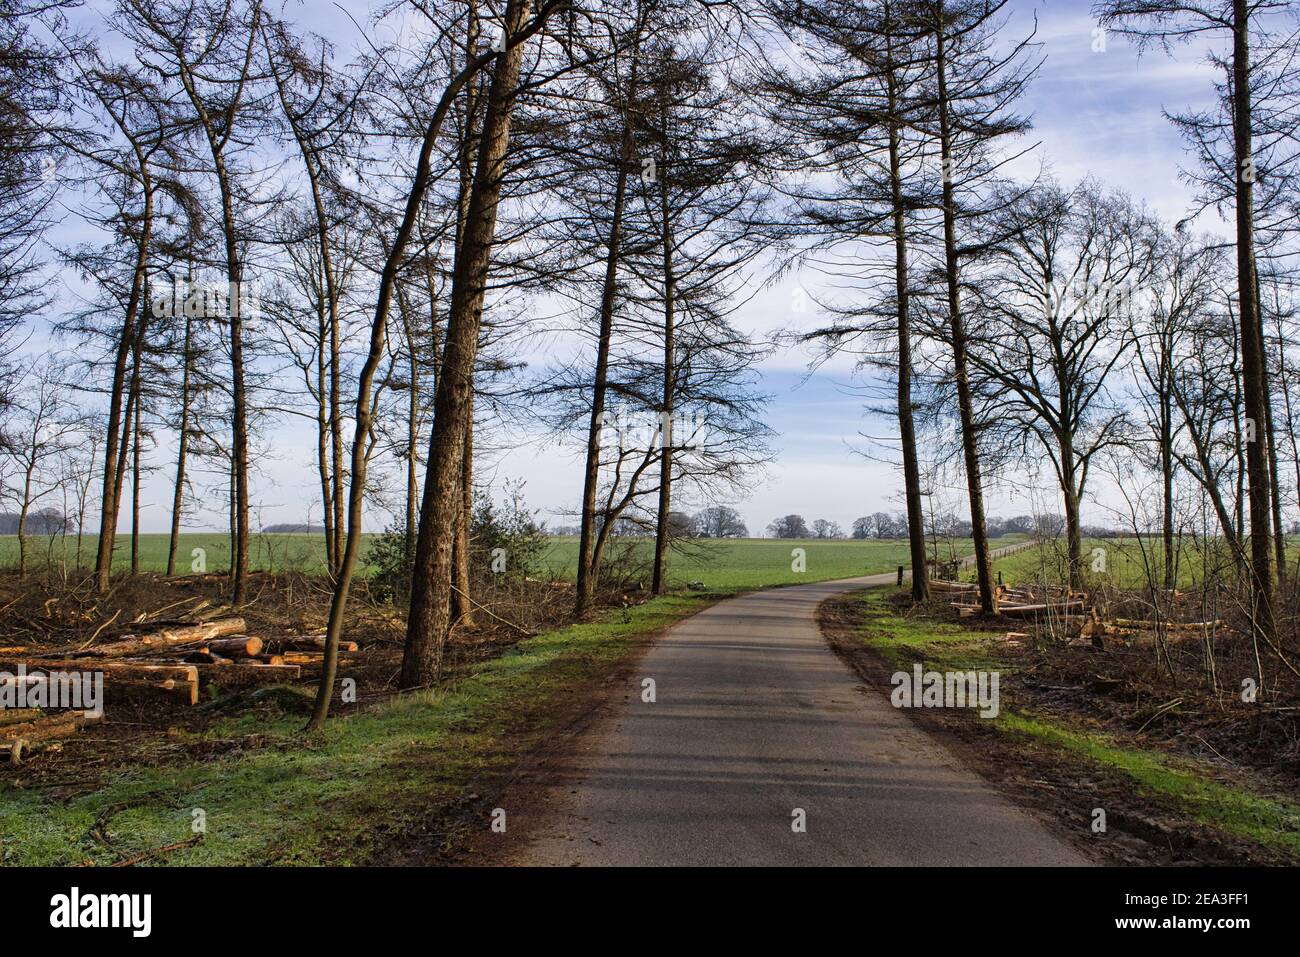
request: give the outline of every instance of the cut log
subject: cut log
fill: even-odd
[[[1009,616],[1021,616],[1043,614],[1056,614],[1077,613],[1084,610],[1084,602],[1080,600],[1055,603],[1043,603],[1007,606],[1000,608],[1000,613]]]
[[[116,641],[104,644],[77,654],[88,658],[111,657],[120,657],[152,651],[168,647],[211,642],[215,638],[239,634],[246,631],[246,623],[243,618],[233,617],[208,622],[165,629],[145,635],[124,637]]]
[[[251,685],[295,681],[301,679],[301,669],[299,665],[291,664],[274,665],[257,662],[241,662],[232,666],[200,665],[191,666],[198,669],[200,685],[213,684],[226,690]]]
[[[197,705],[199,696],[199,684],[197,679],[168,679],[160,681],[149,681],[115,678],[104,687],[106,696],[117,701],[124,695],[137,694],[161,695],[172,699],[177,703],[189,706]]]
[[[1225,623],[1221,620],[1193,622],[1163,622],[1163,627],[1168,631],[1191,630],[1209,630],[1224,627]],[[1156,630],[1156,626],[1149,621],[1115,618],[1108,623],[1120,628],[1152,631]]]
[[[146,694],[159,694],[176,698],[190,705],[197,703],[198,674],[193,665],[175,663],[159,664],[131,661],[103,661],[92,659],[58,660],[31,659],[21,662],[0,662],[0,668],[14,669],[20,664],[37,674],[24,677],[42,680],[52,673],[61,673],[81,675],[99,673],[103,676],[105,700],[109,702],[120,699],[123,695]]]
[[[255,660],[266,665],[282,665],[286,663],[284,656],[279,654],[262,654],[257,656]]]
[[[255,658],[262,652],[263,642],[261,638],[256,636],[240,636],[229,638],[215,639],[208,642],[208,649],[210,653],[227,658]]]
[[[284,663],[304,665],[321,665],[324,660],[324,652],[318,651],[285,651],[282,656]],[[341,650],[339,654],[340,661],[356,657],[358,653]]]
[[[53,671],[86,673],[102,672],[106,677],[117,676],[142,680],[187,680],[197,676],[194,666],[181,663],[159,663],[135,661],[102,661],[94,659],[52,659],[35,658],[15,660],[0,660],[0,669],[12,670],[23,664],[28,671],[49,672]]]
[[[182,660],[191,664],[201,664],[234,665],[234,660],[213,654],[207,650],[197,651],[197,650],[185,655]]]
[[[287,637],[278,639],[273,639],[271,643],[277,651],[302,651],[306,652],[315,651],[325,651],[326,641],[324,637]],[[339,650],[346,652],[355,652],[359,650],[358,644],[353,641],[339,641]]]
[[[975,592],[978,588],[977,584],[937,579],[932,579],[929,583],[929,587],[933,590],[943,592]]]
[[[35,741],[66,736],[74,733],[82,726],[102,720],[102,714],[93,714],[83,711],[74,711],[46,715],[34,720],[5,726],[0,733],[0,737],[10,741],[20,738],[26,741]]]
[[[12,708],[0,710],[0,728],[10,725],[29,721],[39,718],[44,713],[38,708]],[[1,736],[4,731],[0,731]]]

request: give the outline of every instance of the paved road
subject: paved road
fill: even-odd
[[[571,865],[1077,865],[1088,862],[1032,818],[1009,804],[891,705],[886,695],[865,686],[828,647],[815,624],[815,607],[829,595],[893,579],[880,576],[770,590],[724,601],[678,624],[645,654],[612,716],[581,739],[573,766],[549,794],[539,819],[527,806],[506,809],[528,840],[510,856],[514,863]],[[655,679],[656,702],[642,702],[641,681]],[[805,810],[806,832],[794,833],[792,814],[797,807]]]

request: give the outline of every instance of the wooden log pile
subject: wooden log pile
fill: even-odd
[[[1026,617],[1059,616],[1084,613],[1087,607],[1085,595],[1072,593],[1068,589],[1052,588],[1033,589],[998,585],[994,589],[994,613],[1012,617]],[[950,603],[962,618],[978,612],[978,586],[973,583],[936,579],[929,582],[932,590],[955,597]]]
[[[0,710],[0,753],[12,763],[21,763],[23,757],[44,750],[51,750],[59,746],[58,740],[75,734],[81,727],[102,720],[102,712],[97,714],[86,711],[72,711],[45,713],[37,709],[24,708]]]
[[[1225,627],[1223,620],[1185,622],[1162,619],[1158,622],[1120,617],[1105,618],[1086,595],[1061,586],[1015,586],[997,585],[994,591],[995,609],[998,614],[1013,618],[1022,618],[1058,637],[1063,635],[1069,644],[1089,644],[1098,648],[1105,648],[1105,639],[1115,639],[1129,644],[1163,634],[1166,640],[1199,639]],[[949,603],[961,617],[971,617],[979,611],[978,584],[953,580],[933,579],[928,583],[933,592],[949,596]],[[1032,636],[1028,631],[1007,632],[1004,640],[1019,643]]]
[[[91,673],[102,679],[103,698],[112,703],[114,699],[146,697],[192,707],[198,703],[202,687],[211,683],[228,692],[258,685],[297,681],[303,677],[303,668],[321,665],[325,652],[325,638],[312,636],[285,637],[264,641],[261,637],[247,634],[247,622],[236,615],[205,621],[156,622],[147,630],[137,622],[138,633],[122,634],[75,649],[28,646],[0,647],[0,690],[10,692],[3,701],[50,704],[51,711],[40,707],[0,707],[0,756],[18,764],[25,756],[60,749],[62,741],[102,718],[104,701],[98,701],[95,713],[85,710],[55,710],[48,692],[41,700],[16,695],[20,685],[25,694],[38,687],[47,690],[62,682],[78,680]],[[340,657],[345,660],[359,654],[357,642],[340,642]]]
[[[319,663],[324,653],[324,639],[306,638],[278,639],[272,643],[286,650],[268,654],[267,641],[248,633],[244,618],[226,617],[210,621],[170,623],[142,634],[126,634],[98,644],[73,650],[10,649],[0,653],[0,670],[13,674],[20,668],[25,672],[22,681],[47,682],[52,674],[96,672],[103,675],[106,698],[128,693],[161,696],[186,705],[197,704],[202,686],[212,683],[228,691],[259,684],[301,680],[303,664]],[[356,642],[342,642],[341,651],[345,656],[357,653]]]

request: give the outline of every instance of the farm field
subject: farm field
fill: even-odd
[[[670,578],[678,586],[695,580],[711,590],[738,590],[889,572],[910,561],[906,540],[745,539],[741,540],[694,540],[669,555]],[[324,552],[322,536],[306,534],[258,534],[251,541],[250,567],[258,571],[324,573]],[[195,550],[201,548],[206,572],[222,572],[229,568],[228,536],[220,532],[182,533],[178,558],[178,573],[190,573]],[[33,537],[29,540],[29,569],[72,568],[76,566],[76,538],[52,539]],[[542,573],[569,580],[575,575],[578,540],[569,536],[553,538],[541,561]],[[141,570],[148,572],[165,571],[169,536],[161,533],[140,536]],[[11,568],[17,565],[18,551],[16,536],[0,536],[0,568]],[[635,539],[631,546],[633,562],[648,563],[653,544],[650,539]],[[113,567],[124,572],[129,566],[129,538],[120,537]],[[92,564],[97,536],[87,536],[82,539],[82,565]],[[942,544],[942,553],[968,554],[971,546],[968,541]],[[793,570],[795,549],[803,549],[803,572]],[[1013,542],[1014,537],[995,540],[995,547]]]
[[[1083,544],[1083,572],[1085,584],[1111,586],[1126,589],[1144,588],[1148,583],[1147,566],[1153,568],[1158,581],[1163,573],[1163,545],[1157,538],[1085,538]],[[993,565],[994,573],[1001,573],[1006,584],[1045,583],[1061,583],[1066,579],[1065,540],[1058,538],[995,560]],[[1201,552],[1189,543],[1184,543],[1176,564],[1178,588],[1188,588],[1202,580],[1204,560]],[[1287,541],[1288,564],[1293,570],[1300,555],[1300,538]],[[974,569],[964,569],[960,577],[974,581]],[[1102,570],[1093,570],[1093,562],[1097,561]]]
[[[736,540],[696,540],[669,555],[670,577],[675,584],[697,581],[712,590],[741,590],[780,585],[839,579],[894,571],[898,565],[910,563],[908,543],[904,540],[740,539]],[[573,577],[578,545],[576,537],[555,538],[544,562],[559,577]],[[653,541],[635,540],[636,558],[648,561],[652,551]],[[797,548],[804,550],[804,572],[794,572],[792,551]],[[969,542],[956,542],[957,554],[965,554],[971,546]]]
[[[325,572],[323,536],[304,534],[254,534],[250,541],[250,568],[262,571],[320,573]],[[230,568],[229,537],[225,532],[187,532],[180,535],[177,568],[178,575],[193,571],[224,572]],[[64,538],[32,535],[28,540],[28,563],[31,570],[75,568],[77,564],[77,541],[75,536]],[[170,536],[162,533],[140,535],[140,565],[143,572],[165,572]],[[0,539],[0,568],[15,568],[18,562],[18,541],[15,535],[2,535]],[[114,571],[127,571],[130,566],[130,536],[118,534],[114,557]],[[81,545],[81,565],[93,568],[98,535],[85,535]],[[192,567],[198,560],[194,549],[202,549],[203,568]]]

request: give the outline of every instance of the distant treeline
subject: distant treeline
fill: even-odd
[[[50,509],[32,512],[27,516],[25,532],[29,535],[49,535],[75,531],[75,523],[57,510]],[[14,535],[19,534],[20,514],[10,512],[0,512],[0,535]]]

